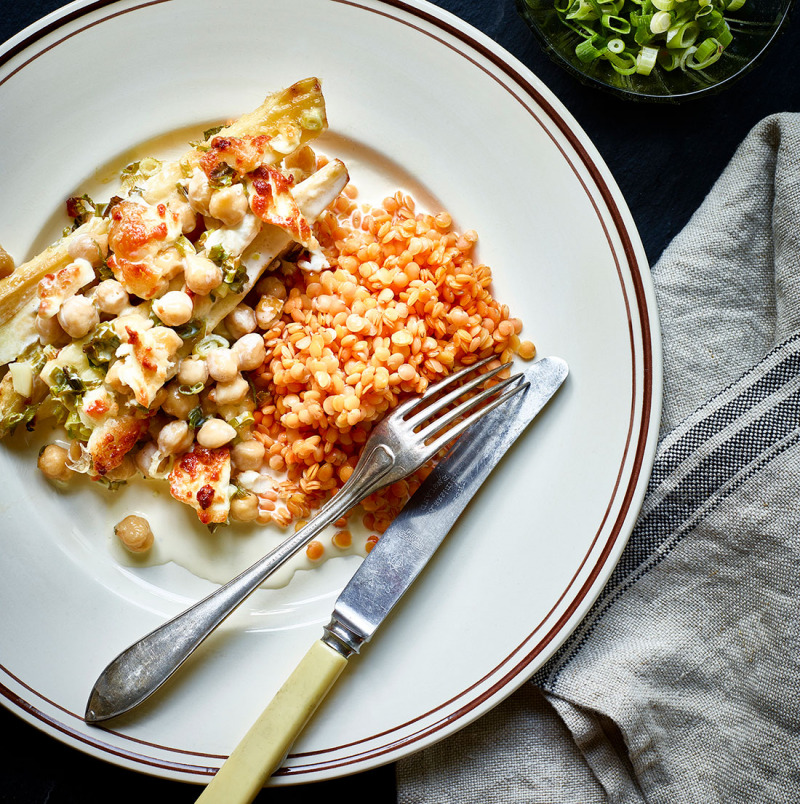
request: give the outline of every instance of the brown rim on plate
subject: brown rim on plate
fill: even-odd
[[[653,421],[655,356],[653,346],[657,333],[653,332],[643,276],[649,267],[640,263],[637,250],[613,190],[569,122],[528,78],[505,58],[470,32],[422,6],[412,6],[399,0],[376,0],[375,8],[352,0],[327,0],[392,20],[444,45],[492,78],[548,135],[571,168],[591,203],[613,255],[626,311],[632,367],[641,366],[642,387],[638,389],[635,369],[631,375],[631,404],[626,442],[606,512],[582,561],[547,615],[532,627],[524,641],[490,671],[452,699],[410,721],[354,742],[313,752],[289,754],[296,763],[276,774],[304,781],[303,776],[325,770],[350,771],[348,767],[416,745],[468,715],[530,669],[530,665],[557,637],[565,638],[564,628],[592,592],[593,588],[622,536],[625,523],[631,514],[644,473],[650,472],[647,454]],[[31,693],[31,700],[26,700],[7,686],[0,683],[0,696],[32,719],[75,742],[92,747],[111,759],[117,757],[152,770],[176,771],[190,776],[203,777],[213,775],[217,768],[203,763],[203,759],[222,760],[220,755],[204,754],[136,739],[110,729],[86,735],[69,724],[84,721],[81,714],[68,711],[31,688],[0,664],[0,670],[13,682]],[[0,81],[0,87],[40,56],[90,27],[101,25],[119,16],[174,0],[151,0],[108,13],[49,43],[41,41],[50,33],[93,12],[117,5],[118,0],[96,0],[43,24],[39,29],[25,31],[17,42],[0,56],[0,65],[29,49],[29,57]],[[133,744],[197,757],[197,764],[164,760],[114,746],[102,738],[109,733]],[[541,114],[558,129],[594,184],[589,188],[566,152],[542,122]],[[605,530],[609,530],[599,556],[578,588],[573,590]],[[36,699],[64,713],[63,721],[42,711],[35,703]],[[569,601],[556,623],[540,634],[552,614],[565,601]],[[591,190],[598,194],[613,225],[613,233],[608,228]],[[489,63],[510,82],[504,83],[472,54]],[[457,48],[434,32],[441,31],[465,47]],[[623,261],[633,287],[633,299],[629,298]],[[327,758],[327,754],[346,751],[347,755]],[[618,506],[618,514],[609,526],[609,518]],[[631,467],[627,483],[623,476],[629,463]],[[618,238],[623,252],[619,254],[614,237]],[[381,744],[363,746],[377,740]]]

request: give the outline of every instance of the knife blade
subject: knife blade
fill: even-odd
[[[522,374],[529,387],[488,414],[467,430],[430,474],[370,552],[336,600],[330,621],[300,663],[197,799],[204,804],[247,804],[253,800],[270,775],[279,768],[292,744],[354,654],[359,653],[425,567],[470,500],[512,444],[562,384],[568,373],[567,363],[558,357],[546,357],[533,364]]]

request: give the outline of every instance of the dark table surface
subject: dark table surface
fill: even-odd
[[[549,60],[517,14],[512,0],[436,0],[436,4],[454,13],[486,34],[525,64],[556,94],[591,138],[613,174],[631,210],[651,264],[688,221],[748,131],[765,116],[782,111],[800,111],[800,83],[797,79],[800,23],[789,24],[757,69],[722,94],[679,106],[644,104],[621,100],[577,82]],[[6,741],[0,761],[0,802],[23,802],[27,804],[90,804],[109,801],[122,804],[152,800],[154,796],[178,804],[194,801],[200,788],[142,775],[93,759],[42,734],[0,706],[0,731]],[[262,791],[257,800],[295,804],[337,794],[373,804],[385,804],[396,800],[394,769],[392,765],[334,781]],[[24,27],[64,4],[63,0],[3,1],[0,17],[0,41],[5,41]]]

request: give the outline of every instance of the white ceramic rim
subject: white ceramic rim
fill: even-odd
[[[625,201],[594,147],[565,108],[527,68],[478,31],[452,15],[425,2],[327,0],[334,4],[390,19],[429,38],[434,47],[450,48],[494,80],[499,92],[507,93],[547,132],[581,184],[600,220],[616,265],[628,320],[632,369],[630,423],[613,495],[583,562],[576,566],[572,580],[543,622],[532,625],[529,636],[514,651],[500,659],[495,669],[436,709],[417,714],[393,728],[349,744],[290,755],[273,784],[301,783],[345,775],[397,760],[444,737],[475,719],[520,686],[560,645],[588,610],[613,568],[629,536],[644,495],[657,439],[661,393],[660,341],[653,292],[646,257]],[[77,713],[56,714],[64,708],[51,701],[42,707],[42,697],[0,663],[0,692],[4,704],[41,729],[86,752],[130,768],[168,778],[202,782],[218,768],[225,756],[192,754],[113,731],[99,732],[85,729]],[[81,27],[81,19],[91,13],[93,26],[131,11],[173,2],[166,0],[133,3],[128,0],[77,1],[37,22],[0,48],[0,68],[23,53],[26,60],[0,76],[0,93],[3,84],[49,49],[57,46]]]

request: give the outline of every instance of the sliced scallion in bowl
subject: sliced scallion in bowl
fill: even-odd
[[[649,75],[657,67],[669,72],[676,69],[702,71],[715,63],[734,38],[725,15],[741,8],[746,0],[606,0],[554,0],[554,7],[562,23],[578,35],[575,53],[580,62],[586,64],[604,59],[614,71],[622,75]]]

